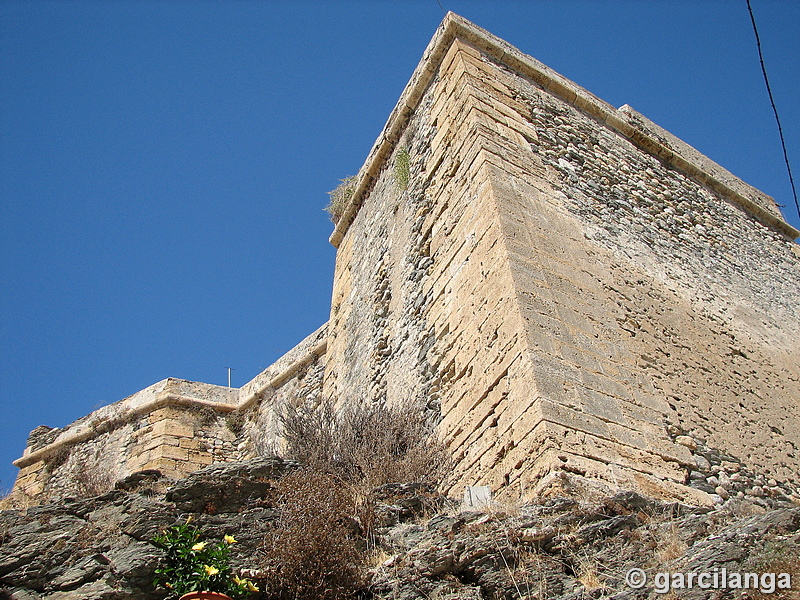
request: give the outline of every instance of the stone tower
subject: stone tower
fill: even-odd
[[[176,477],[210,462],[250,456],[275,442],[274,408],[287,398],[325,395],[338,401],[398,402],[419,398],[441,413],[440,432],[456,460],[455,494],[465,485],[488,485],[505,496],[527,498],[577,486],[638,490],[650,495],[705,503],[713,501],[708,484],[687,486],[693,470],[748,468],[797,492],[800,459],[800,251],[793,241],[800,233],[785,222],[773,200],[732,175],[626,105],[618,110],[487,32],[451,13],[443,21],[359,174],[330,240],[338,248],[330,321],[239,391],[168,379],[60,430],[37,432],[21,460],[17,488],[36,496],[82,453],[113,462],[106,469],[117,476],[153,467]]]
[[[783,479],[796,477],[800,463],[800,343],[800,263],[795,230],[784,221],[775,203],[627,106],[617,110],[530,57],[452,13],[437,32],[358,177],[357,189],[330,239],[338,249],[326,361],[324,392],[342,401],[355,395],[392,402],[417,395],[441,406],[441,432],[458,461],[459,484],[481,484],[529,497],[562,483],[565,473],[658,495],[699,499],[683,485],[698,458],[691,454],[698,442]]]

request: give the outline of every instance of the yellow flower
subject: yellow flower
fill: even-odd
[[[189,515],[186,520],[186,523],[187,525],[192,522],[193,518],[193,515]]]
[[[247,590],[251,592],[255,592],[259,591],[259,588],[251,582],[246,580]]]
[[[213,566],[204,565],[204,568],[208,576],[212,576],[217,574],[219,573],[219,569]]]
[[[195,552],[199,552],[205,549],[206,543],[204,542],[198,542],[192,546],[191,550]]]
[[[223,538],[224,542],[230,545],[236,543],[236,542],[235,538],[231,535],[225,535]]]
[[[234,582],[237,586],[241,586],[246,585],[247,581],[242,579],[235,575],[232,578]]]

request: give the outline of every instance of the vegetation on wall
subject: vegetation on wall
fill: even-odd
[[[342,215],[355,190],[356,182],[356,176],[350,176],[340,180],[341,183],[333,190],[328,193],[330,197],[329,203],[324,210],[328,213],[331,220],[334,224],[338,222]]]
[[[319,471],[331,474],[339,480],[366,490],[371,490],[379,486],[400,481],[413,481],[438,486],[449,471],[449,454],[444,444],[438,440],[434,425],[425,409],[424,403],[409,401],[391,406],[360,402],[347,403],[338,410],[331,400],[324,399],[314,406],[287,404],[279,409],[278,417],[286,444],[286,457]]]
[[[396,185],[399,191],[403,191],[407,189],[410,178],[410,155],[408,147],[405,146],[399,149],[395,158],[394,175]]]

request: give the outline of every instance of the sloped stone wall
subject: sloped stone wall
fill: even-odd
[[[441,412],[440,431],[458,461],[455,486],[484,483],[511,495],[543,494],[567,473],[621,487],[700,503],[713,499],[685,486],[703,458],[692,453],[697,443],[740,459],[768,477],[793,481],[800,466],[797,392],[800,268],[794,230],[783,221],[774,202],[628,108],[614,109],[493,36],[455,17],[448,17],[427,52],[360,174],[354,199],[331,238],[338,250],[324,391],[345,402],[352,393],[375,403],[422,397]],[[409,159],[408,187],[398,184],[397,168],[406,152]]]

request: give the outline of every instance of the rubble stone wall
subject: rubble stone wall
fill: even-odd
[[[713,447],[776,480],[793,480],[800,467],[800,431],[798,337],[800,330],[800,262],[793,228],[784,223],[774,202],[628,108],[614,109],[488,33],[453,17],[438,32],[359,177],[357,191],[331,239],[338,247],[324,391],[344,401],[352,394],[377,403],[421,397],[441,411],[440,432],[458,460],[456,485],[481,484],[522,497],[542,493],[565,472],[656,495],[707,503],[706,490],[685,487],[700,462],[696,446]]]
[[[255,457],[266,457],[280,454],[283,449],[281,431],[278,414],[282,406],[289,403],[304,403],[312,406],[322,395],[322,379],[325,367],[327,324],[319,328],[241,389],[238,412],[241,427],[237,449],[237,460],[243,460]]]
[[[242,388],[230,388],[176,379],[166,379],[129,397],[99,409],[61,429],[40,427],[32,432],[23,457],[14,462],[20,470],[12,493],[35,499],[91,495],[108,490],[119,480],[137,471],[156,469],[164,476],[176,479],[211,464],[267,454],[280,447],[279,431],[275,419],[275,407],[294,398],[316,397],[321,392],[321,373],[324,368],[325,330],[324,325]]]

